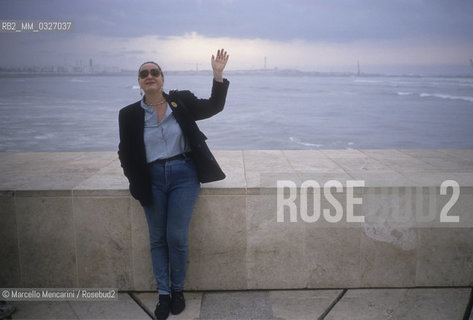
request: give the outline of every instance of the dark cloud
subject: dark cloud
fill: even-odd
[[[191,46],[193,41],[212,42],[211,37],[221,37],[220,41],[233,44],[233,50],[241,49],[239,68],[252,67],[259,55],[270,55],[274,64],[280,56],[279,64],[288,63],[285,67],[297,67],[318,68],[322,65],[330,66],[348,63],[344,60],[357,59],[367,60],[374,65],[405,65],[438,66],[443,64],[465,66],[471,57],[473,38],[473,0],[218,0],[84,0],[78,1],[56,0],[0,0],[0,20],[73,20],[75,30],[71,33],[0,33],[0,42],[2,49],[2,66],[77,64],[91,58],[104,65],[117,65],[134,68],[144,55],[168,55],[168,63],[177,65],[170,53],[177,38],[192,54],[193,66],[198,55]],[[259,39],[272,41],[248,41],[244,39]],[[202,36],[202,40],[196,40],[195,34]],[[182,37],[186,34],[194,34],[189,37]],[[151,36],[143,40],[142,36]]]
[[[469,0],[390,0],[333,0],[329,1],[297,0],[242,0],[160,1],[90,0],[74,1],[52,0],[1,0],[0,5],[0,18],[5,19],[72,19],[75,24],[75,32],[108,36],[133,37],[151,34],[165,36],[173,36],[191,32],[196,32],[205,36],[249,38],[259,38],[275,40],[299,39],[343,42],[362,39],[394,39],[412,36],[421,37],[447,37],[452,36],[473,40],[473,1]]]

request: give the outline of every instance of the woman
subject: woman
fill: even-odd
[[[217,50],[216,58],[212,54],[211,63],[214,76],[211,97],[207,99],[198,99],[189,91],[177,91],[163,92],[164,77],[161,68],[154,62],[144,62],[139,69],[138,82],[145,95],[141,100],[120,110],[119,119],[120,140],[118,155],[125,175],[128,179],[130,192],[135,199],[139,200],[144,209],[148,224],[153,268],[153,272],[156,279],[159,298],[155,312],[157,319],[166,319],[170,313],[177,314],[183,311],[185,307],[183,292],[188,252],[187,235],[192,213],[200,188],[200,182],[222,180],[225,176],[205,143],[206,138],[194,121],[208,118],[223,110],[229,83],[222,75],[229,57],[225,50]]]

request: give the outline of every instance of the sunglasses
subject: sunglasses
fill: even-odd
[[[139,73],[139,77],[142,79],[146,78],[150,74],[154,77],[159,77],[161,75],[161,71],[159,69],[155,68],[154,69],[146,70],[141,70]]]

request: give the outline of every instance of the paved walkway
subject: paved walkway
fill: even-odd
[[[425,319],[432,320],[473,320],[471,309],[473,288],[418,288],[412,289],[401,288],[397,289],[359,289],[337,290],[295,290],[191,292],[185,292],[187,305],[186,310],[178,316],[170,315],[169,320],[188,319],[268,319],[274,320],[293,319],[316,319],[333,320],[337,319],[362,320],[406,319],[419,320]],[[102,302],[15,302],[16,312],[11,319],[118,319],[149,320],[155,307],[157,297],[156,293],[121,292],[118,301]]]

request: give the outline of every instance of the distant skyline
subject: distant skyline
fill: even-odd
[[[262,69],[266,63],[266,68],[295,69],[306,71],[337,72],[356,72],[359,60],[362,72],[400,74],[416,73],[431,74],[473,74],[470,62],[473,56],[473,0],[332,0],[328,1],[306,0],[251,0],[132,1],[118,0],[91,0],[73,1],[51,0],[1,0],[0,5],[0,20],[73,20],[74,31],[70,33],[0,33],[1,53],[0,67],[10,67],[88,64],[90,58],[98,65],[134,70],[145,60],[155,60],[166,70],[201,70],[210,68],[210,55],[223,46],[230,53],[229,70],[248,69]]]

